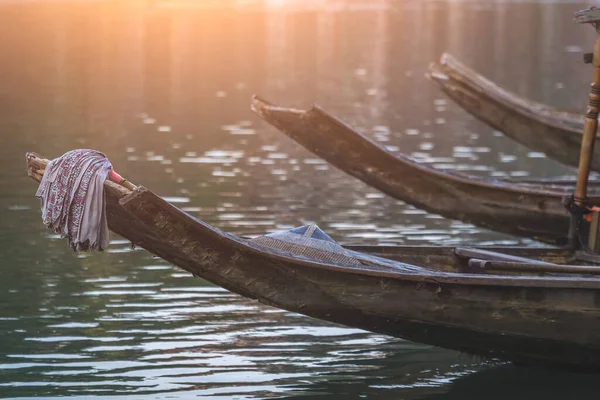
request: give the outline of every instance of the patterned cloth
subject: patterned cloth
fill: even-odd
[[[67,237],[70,245],[75,251],[102,250],[108,246],[109,237],[105,206],[104,188],[103,184],[112,168],[111,164],[104,154],[95,150],[79,149],[70,151],[48,163],[42,180],[36,194],[41,200],[42,220],[45,225],[63,237]]]
[[[331,238],[316,225],[306,225],[287,231],[270,234],[252,239],[253,242],[265,246],[297,255],[332,263],[347,265],[361,265],[362,263],[348,251]]]

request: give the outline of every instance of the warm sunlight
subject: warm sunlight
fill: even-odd
[[[263,9],[267,11],[275,11],[279,10],[286,11],[315,10],[358,10],[379,9],[390,4],[392,0],[153,0],[150,4],[155,7],[177,9],[210,9],[228,7],[251,10]]]
[[[572,0],[0,0],[0,398],[74,400],[210,399],[411,399],[561,400],[598,398],[600,355],[600,146],[595,145],[600,105],[600,10]]]

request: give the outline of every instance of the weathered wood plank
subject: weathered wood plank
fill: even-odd
[[[471,248],[456,248],[454,252],[457,256],[464,258],[476,258],[483,259],[491,261],[506,261],[526,263],[535,263],[548,265],[552,265],[551,263],[540,261],[533,260],[529,258],[512,255],[499,252],[481,249]]]

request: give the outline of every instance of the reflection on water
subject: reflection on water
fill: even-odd
[[[0,6],[0,77],[0,132],[4,145],[0,147],[0,255],[2,259],[0,330],[0,397],[48,396],[136,396],[167,393],[174,398],[201,396],[248,398],[301,395],[315,398],[334,395],[404,398],[469,398],[474,393],[492,396],[563,398],[556,381],[585,395],[595,377],[501,366],[456,353],[324,323],[260,305],[189,276],[115,236],[105,254],[73,255],[64,243],[41,226],[34,185],[23,172],[23,153],[34,150],[53,158],[75,147],[92,147],[107,153],[120,173],[160,194],[187,212],[229,232],[250,236],[315,222],[342,243],[389,244],[532,243],[426,213],[385,196],[318,159],[252,115],[248,108],[253,92],[286,106],[305,107],[316,101],[386,146],[437,168],[494,177],[550,176],[574,172],[517,144],[465,114],[422,77],[428,64],[447,50],[514,92],[563,108],[583,111],[590,68],[581,63],[581,53],[592,44],[593,33],[571,23],[572,12],[586,5],[554,2],[335,1],[321,2],[248,1],[206,2],[172,1],[7,3]]]
[[[478,363],[450,352],[316,321],[275,309],[267,309],[256,302],[241,298],[220,288],[204,285],[187,274],[160,263],[144,265],[151,257],[130,253],[124,253],[112,262],[119,267],[105,267],[115,256],[109,255],[82,265],[76,276],[56,277],[56,270],[45,271],[39,286],[33,289],[44,299],[26,314],[13,309],[0,323],[10,340],[2,346],[4,356],[0,367],[3,371],[2,393],[8,395],[34,395],[135,394],[180,391],[205,395],[243,393],[260,396],[278,393],[314,392],[313,388],[326,391],[339,391],[358,376],[377,381],[382,391],[387,384],[428,385],[444,376],[450,379],[472,371]],[[27,304],[32,291],[25,288],[11,291],[11,304]],[[425,359],[436,366],[431,371]],[[72,257],[73,264],[80,264]]]

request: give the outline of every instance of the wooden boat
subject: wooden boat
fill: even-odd
[[[574,189],[571,185],[546,183],[516,183],[440,171],[413,161],[406,156],[393,154],[380,145],[316,105],[307,111],[278,107],[256,96],[252,100],[252,110],[275,127],[312,152],[340,169],[387,194],[423,210],[501,232],[534,238],[541,241],[560,244],[565,243],[569,224],[569,214],[563,204],[563,198]]]
[[[536,151],[545,153],[548,157],[570,166],[578,166],[584,119],[584,115],[555,110],[548,106],[524,98],[505,90],[461,63],[447,53],[442,55],[440,64],[431,64],[427,77],[434,82],[455,102],[474,116],[498,130],[514,140]],[[600,171],[600,148],[596,147],[591,167],[595,171]]]
[[[399,247],[355,246],[345,248],[361,262],[355,265],[329,263],[280,251],[223,232],[185,213],[142,186],[131,190],[106,180],[105,187],[109,228],[119,235],[193,274],[241,295],[258,300],[262,303],[327,321],[473,354],[525,363],[557,365],[576,368],[597,368],[600,364],[600,283],[598,267],[558,265],[586,257],[568,250],[553,248],[521,248],[501,249],[503,253],[488,250],[435,247]],[[29,175],[40,182],[48,160],[31,153],[27,155]]]

